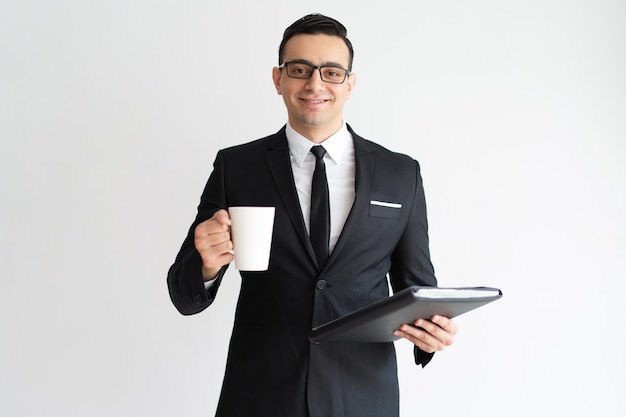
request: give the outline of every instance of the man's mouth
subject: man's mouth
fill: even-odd
[[[300,100],[304,101],[305,103],[314,104],[320,104],[324,103],[328,101],[327,99],[307,99],[301,98]]]

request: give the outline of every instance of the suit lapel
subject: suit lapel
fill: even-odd
[[[361,222],[363,216],[367,214],[369,209],[369,203],[370,191],[376,167],[377,158],[375,153],[364,139],[354,133],[348,125],[348,127],[353,137],[355,152],[355,200],[342,231],[327,264],[330,265],[336,257],[340,256],[340,252],[344,249],[346,243],[355,229]]]
[[[314,262],[317,262],[305,225],[294,181],[287,140],[284,126],[279,132],[269,139],[267,150],[267,162],[277,188],[294,228],[297,232],[299,238]]]

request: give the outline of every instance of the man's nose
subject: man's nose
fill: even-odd
[[[307,81],[307,85],[311,88],[313,89],[318,88],[324,85],[325,83],[321,78],[321,73],[319,68],[315,68],[311,76]]]

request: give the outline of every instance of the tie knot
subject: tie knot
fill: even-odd
[[[315,155],[316,159],[322,159],[326,152],[325,148],[324,147],[320,145],[316,145],[311,148],[311,152]]]

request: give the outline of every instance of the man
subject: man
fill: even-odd
[[[279,66],[273,69],[273,81],[287,108],[288,124],[275,134],[259,140],[219,151],[199,204],[197,216],[167,277],[172,301],[182,314],[196,314],[212,304],[229,263],[233,260],[227,206],[276,206],[273,240],[269,268],[266,272],[241,272],[242,282],[221,394],[217,410],[217,416],[354,417],[391,417],[399,415],[398,384],[394,343],[310,343],[307,337],[311,328],[388,296],[388,277],[395,292],[412,285],[437,285],[429,255],[425,200],[418,163],[407,156],[394,153],[357,135],[343,120],[343,107],[357,82],[352,70],[353,50],[343,25],[333,19],[316,14],[305,16],[286,29],[279,51]],[[453,343],[457,325],[446,317],[434,316],[431,321],[423,320],[404,326],[395,333],[414,344],[415,363],[425,366],[436,352]],[[316,157],[324,161],[330,198],[330,227],[326,254],[317,254],[309,236],[318,232],[319,226],[310,226],[311,196]],[[326,154],[315,156],[310,148],[322,143]]]

